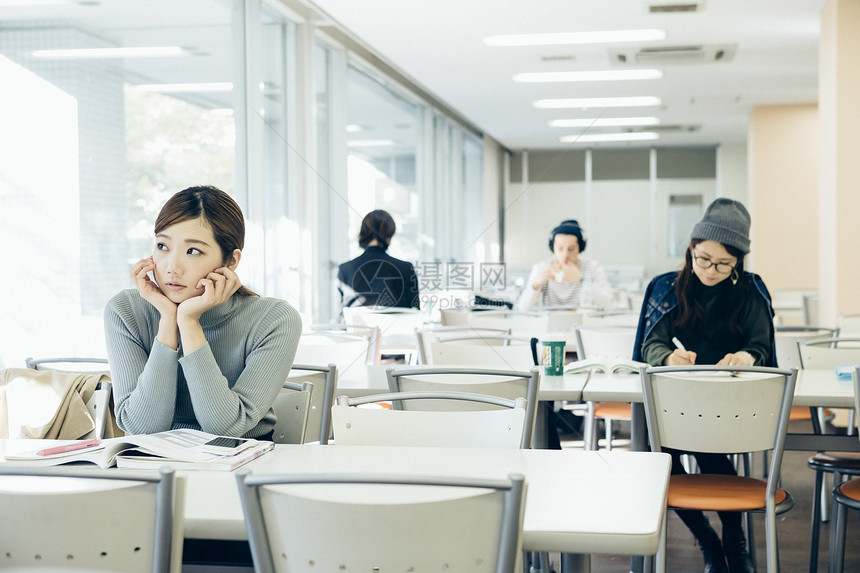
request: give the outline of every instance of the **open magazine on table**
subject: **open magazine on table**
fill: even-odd
[[[7,444],[5,460],[12,463],[24,463],[45,466],[68,464],[93,464],[101,468],[116,467],[132,469],[156,469],[165,465],[184,470],[202,470],[231,471],[259,457],[272,449],[274,444],[268,441],[256,441],[248,447],[234,454],[224,454],[205,451],[202,445],[220,436],[192,429],[178,429],[152,434],[139,434],[101,440],[97,445],[71,451],[45,454],[44,448],[27,447],[27,443],[23,440],[16,443],[12,450]],[[76,444],[75,440],[56,444]]]
[[[599,359],[584,359],[572,362],[563,368],[565,373],[571,373],[584,372],[594,370],[605,373],[629,372],[638,373],[641,366],[647,367],[648,364],[630,359],[626,359],[612,360],[608,361]]]

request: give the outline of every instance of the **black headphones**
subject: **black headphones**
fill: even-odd
[[[580,253],[584,251],[586,247],[586,238],[577,220],[565,220],[555,228],[551,232],[548,243],[550,252],[554,252],[554,237],[558,234],[565,234],[577,236]]]

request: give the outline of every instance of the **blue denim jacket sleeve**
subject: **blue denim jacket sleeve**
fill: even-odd
[[[638,322],[632,360],[643,361],[642,350],[642,344],[655,325],[669,312],[678,305],[674,287],[678,272],[671,272],[657,276],[651,281],[646,289]],[[740,280],[752,282],[758,293],[766,302],[770,317],[774,316],[770,294],[762,279],[755,273],[744,272]],[[775,350],[774,331],[772,326],[770,334],[771,346],[770,356],[764,366],[777,367]]]
[[[655,277],[649,284],[645,292],[638,322],[633,352],[633,360],[643,361],[642,350],[642,344],[655,325],[669,312],[678,305],[674,287],[678,272],[670,272]]]

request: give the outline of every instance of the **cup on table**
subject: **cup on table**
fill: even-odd
[[[541,340],[542,348],[542,358],[541,362],[544,366],[544,373],[548,376],[561,376],[563,373],[566,340],[562,337],[554,338],[546,338]]]

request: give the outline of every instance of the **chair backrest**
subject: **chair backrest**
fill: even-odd
[[[836,337],[834,338],[819,338],[812,340],[798,340],[797,345],[802,367],[806,369],[831,369],[841,365],[860,363],[860,338]]]
[[[538,358],[537,347],[538,339],[505,335],[470,335],[446,338],[442,340],[431,341],[429,345],[428,360],[431,365],[446,365],[492,367],[517,370],[527,370],[536,365]]]
[[[25,360],[26,367],[35,370],[55,370],[63,372],[101,374],[110,375],[108,360],[103,358],[71,357],[56,357],[37,359],[28,356]],[[92,395],[86,402],[87,409],[94,423],[94,429],[79,439],[103,438],[105,433],[110,405],[112,384],[107,380],[103,380],[96,388]]]
[[[781,368],[802,368],[801,358],[797,342],[801,340],[812,340],[820,338],[832,338],[838,336],[840,329],[812,326],[789,326],[777,325],[775,329],[775,345],[777,365]]]
[[[474,311],[469,313],[467,319],[469,325],[486,328],[509,328],[512,335],[530,337],[539,336],[550,331],[550,316],[549,312],[501,310],[492,310],[490,311]]]
[[[429,344],[434,341],[443,340],[460,336],[479,335],[510,335],[510,328],[478,328],[463,324],[458,326],[440,326],[421,328],[415,329],[416,343],[418,351],[418,358],[419,364],[429,364]]]
[[[806,293],[802,295],[801,303],[802,317],[804,325],[814,325],[819,323],[818,301],[819,301],[818,293]]]
[[[585,325],[576,328],[575,335],[577,346],[577,356],[578,360],[593,359],[609,361],[622,360],[628,360],[632,359],[635,342],[636,327],[624,325]]]
[[[388,369],[387,374],[390,392],[425,391],[451,391],[495,396],[508,399],[524,398],[526,402],[526,419],[521,446],[527,448],[532,446],[533,433],[537,410],[540,379],[540,369],[534,366],[528,371],[519,371],[502,369],[498,370],[436,365],[429,367]],[[478,410],[497,409],[493,405],[444,400],[419,400],[403,403],[393,402],[394,409],[435,410]]]
[[[742,453],[773,450],[771,472],[775,468],[778,475],[795,386],[796,370],[784,370],[760,367],[685,366],[646,368],[640,369],[650,441],[654,452],[669,448],[686,451],[718,453]]]
[[[364,378],[367,364],[373,364],[375,359],[375,347],[376,339],[354,334],[342,334],[330,332],[303,332],[300,338],[295,357],[293,363],[315,365],[326,365],[332,363],[336,364],[338,376]]]
[[[57,570],[151,572],[179,571],[181,566],[183,527],[184,478],[174,475],[173,469],[165,468],[158,472],[82,469],[70,467],[33,467],[0,465],[0,522],[4,523],[2,541],[4,555],[2,567],[18,570],[49,571]]]
[[[338,371],[336,364],[332,363],[327,366],[294,363],[286,382],[295,388],[306,382],[312,383],[313,387],[308,408],[307,427],[305,441],[309,442],[318,441],[322,444],[326,444],[331,435],[331,407],[335,401]]]
[[[839,329],[839,334],[843,336],[860,336],[860,313],[844,313],[837,316],[837,326]]]
[[[255,571],[259,573],[310,571],[449,571],[510,573],[521,569],[521,533],[525,492],[522,475],[510,475],[507,480],[459,480],[434,477],[413,477],[370,475],[250,475],[242,469],[237,475]]]
[[[282,389],[276,398],[273,407],[277,420],[273,429],[273,442],[283,444],[302,444],[306,442],[308,414],[314,387],[312,382],[295,383],[285,382]],[[318,435],[314,434],[311,441],[316,441]]]
[[[582,325],[601,325],[624,326],[637,326],[639,317],[639,307],[634,310],[621,310],[607,311],[585,312],[582,317]]]
[[[383,354],[394,349],[398,352],[403,351],[416,352],[414,333],[416,328],[422,328],[425,323],[425,314],[418,309],[393,307],[382,308],[374,307],[352,307],[343,309],[345,324],[354,326],[375,327],[379,330],[375,341],[377,354],[374,362],[378,362]]]
[[[57,370],[67,372],[92,373],[109,373],[108,359],[102,358],[78,357],[53,357],[37,359],[32,357],[27,357],[25,360],[26,367],[37,370]]]
[[[511,400],[488,395],[446,391],[429,392],[395,392],[350,399],[341,395],[332,409],[335,445],[368,445],[422,447],[471,447],[513,449],[522,447],[526,415],[526,400],[522,398]],[[368,408],[359,406],[386,401],[396,401],[403,405],[416,400],[445,400],[462,402],[471,407],[491,405],[502,409],[469,411],[449,411],[441,410],[425,411],[408,409]]]

